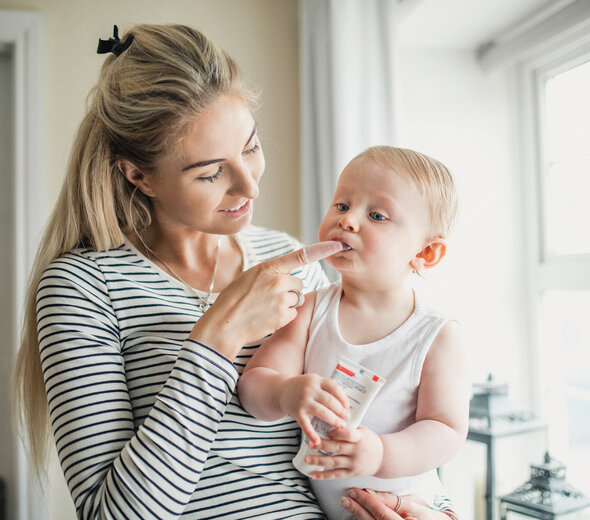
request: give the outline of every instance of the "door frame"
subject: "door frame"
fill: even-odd
[[[14,224],[13,236],[14,266],[14,321],[12,337],[19,340],[24,306],[24,298],[29,273],[31,269],[41,233],[46,218],[44,194],[44,79],[45,50],[44,41],[44,18],[39,12],[0,9],[0,41],[11,46],[14,80],[13,175]],[[34,477],[21,442],[15,435],[13,440],[17,462],[16,519],[21,520],[46,519],[48,514],[47,499]],[[14,341],[15,355],[20,341]]]

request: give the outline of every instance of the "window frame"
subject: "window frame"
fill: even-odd
[[[537,182],[540,190],[539,195],[539,250],[540,262],[545,267],[554,267],[561,270],[569,266],[573,267],[583,265],[588,266],[590,261],[590,253],[571,255],[553,255],[544,240],[546,231],[543,206],[547,204],[547,182],[549,173],[546,167],[548,162],[543,144],[545,140],[544,132],[546,115],[545,117],[543,100],[544,94],[543,88],[546,81],[553,77],[590,61],[590,41],[573,50],[568,50],[560,55],[554,56],[545,63],[535,68],[534,73],[536,96],[536,110],[538,114],[537,127]],[[550,269],[547,275],[551,274]]]
[[[590,254],[570,255],[552,255],[548,250],[545,240],[545,208],[548,173],[546,166],[548,162],[544,154],[544,84],[547,79],[590,60],[590,34],[578,34],[563,38],[551,45],[545,45],[541,51],[522,60],[517,67],[521,147],[521,165],[523,173],[523,199],[525,258],[528,311],[527,322],[529,341],[527,354],[530,360],[530,392],[532,409],[542,418],[548,419],[546,415],[546,405],[543,392],[546,386],[543,381],[544,365],[544,355],[540,332],[542,327],[541,304],[544,291],[553,289],[590,291]]]

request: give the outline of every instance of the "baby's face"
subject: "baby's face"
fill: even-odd
[[[319,239],[342,241],[352,248],[329,257],[328,261],[345,276],[379,279],[382,283],[402,281],[411,271],[410,262],[426,243],[429,231],[429,217],[427,205],[414,183],[406,176],[379,164],[371,159],[366,158],[349,163],[340,176],[332,203],[319,229]]]

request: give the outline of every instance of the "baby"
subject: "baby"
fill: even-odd
[[[318,467],[310,473],[312,488],[329,519],[346,518],[348,514],[338,503],[350,486],[420,496],[432,503],[445,495],[435,470],[454,455],[466,438],[470,387],[467,375],[465,350],[458,323],[428,309],[410,285],[411,275],[436,266],[446,254],[446,238],[456,212],[456,192],[450,172],[440,162],[411,150],[378,145],[356,156],[341,173],[332,203],[320,227],[318,239],[342,241],[346,249],[326,259],[341,275],[341,281],[306,296],[296,319],[270,337],[253,356],[239,382],[239,394],[243,407],[258,419],[271,421],[289,414],[298,422],[314,452],[305,458],[305,464]],[[358,428],[347,428],[348,399],[342,387],[329,378],[342,356],[362,366],[386,380]],[[314,416],[335,428],[323,439],[311,425]]]

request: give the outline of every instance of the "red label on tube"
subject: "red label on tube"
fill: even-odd
[[[339,364],[338,364],[336,368],[349,376],[354,377],[354,372],[353,372]]]

